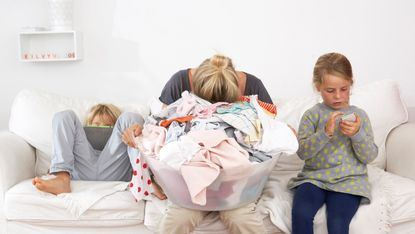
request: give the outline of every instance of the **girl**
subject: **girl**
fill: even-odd
[[[368,117],[365,111],[355,106],[349,105],[350,92],[353,81],[352,67],[349,61],[344,55],[337,53],[328,53],[319,57],[314,67],[313,84],[324,100],[305,112],[301,120],[298,132],[299,144],[298,156],[305,161],[304,167],[297,177],[290,180],[287,188],[296,188],[294,196],[292,212],[292,230],[294,234],[304,234],[313,233],[313,220],[316,213],[322,205],[326,203],[328,233],[348,233],[351,220],[358,208],[360,203],[369,203],[371,197],[366,164],[374,160],[378,154],[378,149],[374,142],[372,128]],[[356,117],[345,121],[340,118],[348,113]]]

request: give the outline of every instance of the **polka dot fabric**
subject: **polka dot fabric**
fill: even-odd
[[[305,166],[298,176],[289,181],[288,187],[293,188],[303,183],[308,182],[326,190],[363,196],[362,203],[369,203],[371,196],[366,165],[375,159],[378,153],[378,149],[374,142],[373,133],[369,119],[366,113],[361,109],[354,106],[340,110],[347,114],[354,113],[358,115],[361,119],[361,125],[360,129],[355,135],[350,138],[342,134],[337,126],[333,136],[330,138],[324,133],[325,125],[330,115],[334,110],[321,103],[316,105],[304,113],[298,132],[299,142],[300,146],[297,155],[305,161]]]
[[[148,164],[145,162],[143,156],[142,158],[140,154],[138,154],[136,159],[132,166],[133,167],[133,171],[132,178],[129,185],[129,188],[132,193],[137,201],[147,197],[153,192],[152,183],[150,175],[149,168]]]

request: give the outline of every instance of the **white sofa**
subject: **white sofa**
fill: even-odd
[[[0,233],[152,233],[156,228],[166,203],[158,200],[136,202],[123,182],[72,181],[72,194],[56,196],[38,191],[31,185],[31,179],[36,175],[42,175],[46,173],[49,165],[51,148],[51,120],[54,113],[66,109],[73,109],[82,119],[90,106],[101,100],[82,100],[36,90],[23,90],[16,97],[12,107],[9,126],[9,131],[0,131]],[[383,80],[363,86],[354,88],[351,102],[366,110],[371,120],[375,135],[375,140],[379,147],[379,156],[369,167],[369,175],[373,188],[372,192],[373,200],[370,205],[361,205],[351,224],[350,233],[415,233],[415,145],[413,140],[415,136],[415,121],[407,123],[408,113],[401,99],[398,86],[393,80]],[[258,203],[258,210],[263,218],[269,233],[290,233],[291,227],[290,215],[291,210],[292,192],[286,189],[286,184],[289,178],[296,175],[304,163],[295,156],[281,157],[271,174]],[[318,96],[293,98],[288,100],[276,100],[279,118],[296,127],[303,112],[318,101]],[[193,233],[228,233],[215,213],[211,213]],[[107,99],[126,110],[138,112],[144,115],[149,114],[149,108],[145,105],[120,103],[113,99]],[[315,218],[315,233],[327,233],[324,209],[320,209]]]

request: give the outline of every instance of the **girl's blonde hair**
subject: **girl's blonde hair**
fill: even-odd
[[[240,95],[240,91],[238,85],[238,76],[236,72],[232,63],[231,59],[225,56],[221,55],[215,55],[209,59],[206,59],[196,70],[192,80],[193,92],[198,96],[213,103],[218,102],[233,102],[237,101]]]
[[[121,114],[121,110],[119,108],[112,104],[99,104],[92,106],[87,117],[86,125],[92,125],[92,123],[93,119],[97,116],[102,116],[100,117],[105,118],[110,121],[108,122],[114,123],[111,125],[115,125],[116,121]]]
[[[353,77],[352,66],[349,60],[343,55],[339,53],[328,53],[319,57],[314,67],[313,78],[313,83],[316,88],[321,85],[323,81],[325,75],[329,74],[339,76],[346,80],[350,81],[350,84],[353,85]]]

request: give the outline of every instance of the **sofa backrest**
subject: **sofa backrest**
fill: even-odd
[[[98,103],[111,103],[116,105],[123,111],[135,112],[147,117],[149,113],[149,109],[146,104],[130,103],[124,103],[120,102],[115,99],[98,100],[74,98],[66,97],[65,96],[39,90],[30,89],[26,89],[19,92],[15,98],[12,105],[9,123],[9,130],[23,138],[36,149],[36,164],[35,173],[37,176],[46,174],[49,168],[52,150],[52,119],[55,113],[64,110],[71,109],[77,114],[81,121],[85,120],[90,107]]]
[[[406,106],[402,100],[400,91],[397,82],[393,80],[381,80],[361,86],[353,87],[350,103],[365,110],[369,117],[373,128],[375,141],[379,149],[378,156],[371,164],[380,168],[385,169],[386,165],[386,156],[385,145],[387,136],[392,129],[408,121],[408,112]],[[281,119],[297,129],[303,113],[312,106],[321,101],[320,95],[316,93],[316,95],[311,97],[301,97],[289,99],[275,99],[278,109],[278,115]],[[302,164],[299,164],[299,159],[294,162],[285,162],[287,167],[294,168],[302,168]]]
[[[9,130],[20,136],[36,148],[37,155],[36,168],[36,175],[46,174],[50,164],[50,157],[52,150],[52,132],[51,125],[53,115],[57,112],[68,109],[74,110],[81,120],[85,119],[88,109],[93,105],[99,102],[99,100],[89,100],[72,98],[47,92],[36,90],[23,90],[16,97],[12,106],[9,124]],[[408,120],[408,112],[401,98],[398,84],[392,80],[382,80],[365,85],[352,88],[351,104],[359,107],[365,110],[370,118],[375,137],[375,141],[379,148],[379,153],[378,157],[372,164],[380,168],[384,169],[386,164],[385,142],[388,134],[394,128]],[[321,101],[317,93],[315,96],[286,99],[274,99],[278,107],[278,118],[286,122],[297,129],[302,115],[309,108]],[[119,102],[116,99],[110,102],[120,107],[124,111],[131,111],[139,113],[145,116],[149,114],[149,107],[145,104],[132,103],[128,104]],[[280,169],[300,170],[303,164],[302,161],[293,157],[287,157],[287,161],[280,161],[277,165]],[[151,107],[159,106],[153,100]]]

